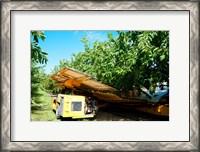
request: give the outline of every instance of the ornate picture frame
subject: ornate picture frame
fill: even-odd
[[[2,151],[27,150],[41,151],[42,150],[73,150],[82,151],[91,150],[122,151],[124,150],[129,151],[147,150],[160,151],[178,151],[182,150],[187,151],[199,151],[199,77],[199,7],[199,2],[195,1],[184,1],[168,2],[160,1],[150,2],[140,1],[104,1],[100,2],[90,1],[59,1],[55,2],[39,1],[5,1],[7,0],[1,2],[1,66],[1,143]],[[189,31],[190,49],[189,73],[190,83],[189,90],[190,102],[189,106],[190,110],[189,114],[190,118],[189,123],[190,127],[190,140],[185,142],[181,141],[165,142],[150,141],[146,142],[138,141],[128,142],[124,141],[120,142],[111,142],[113,141],[106,142],[98,141],[82,142],[84,141],[79,142],[55,141],[57,142],[49,141],[12,141],[11,138],[12,131],[11,130],[11,121],[12,117],[11,113],[12,109],[11,102],[12,98],[12,89],[13,91],[11,80],[12,80],[11,69],[11,54],[12,50],[11,25],[13,23],[11,15],[13,11],[20,11],[18,10],[39,11],[44,10],[48,11],[59,10],[59,11],[66,10],[115,10],[119,11],[126,10],[139,10],[137,11],[145,10],[156,11],[160,10],[181,11],[189,11]]]

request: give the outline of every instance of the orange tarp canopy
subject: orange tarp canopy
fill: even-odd
[[[57,82],[54,84],[62,88],[65,86],[71,89],[76,88],[80,89],[83,88],[95,91],[116,91],[116,89],[112,87],[105,84],[101,83],[90,76],[86,74],[80,72],[76,70],[72,69],[68,67],[67,67],[56,74],[50,77]]]
[[[91,93],[89,94],[101,100],[115,102],[119,101],[120,102],[130,101],[129,100],[119,96],[114,93],[115,92],[118,90],[108,85],[102,83],[98,81],[91,76],[68,67],[67,67],[56,74],[51,76],[51,79],[56,80],[55,85],[63,89],[66,87],[75,91],[79,91],[79,93],[83,95],[86,93]]]

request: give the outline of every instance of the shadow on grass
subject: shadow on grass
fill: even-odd
[[[34,111],[41,110],[41,107],[37,106],[31,106],[31,111],[33,112]]]
[[[35,105],[31,105],[31,113],[37,113],[39,111],[43,110],[43,106]]]

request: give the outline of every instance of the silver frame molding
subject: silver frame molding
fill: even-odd
[[[103,1],[99,2],[91,1],[54,1],[50,2],[44,1],[15,1],[3,0],[1,3],[1,62],[1,125],[1,150],[4,151],[30,150],[32,151],[53,150],[57,151],[62,150],[75,150],[79,151],[94,150],[100,151],[104,150],[109,151],[147,151],[184,151],[199,151],[199,88],[199,18],[199,1],[175,1],[177,2],[169,1],[168,2],[160,1],[145,2],[139,1]],[[10,108],[11,92],[10,84],[11,76],[11,69],[10,65],[11,61],[11,39],[10,34],[11,16],[11,12],[17,10],[179,10],[190,11],[190,89],[190,142],[118,142],[11,142],[10,117],[12,116],[10,115],[11,107]]]

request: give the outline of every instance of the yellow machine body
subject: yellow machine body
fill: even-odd
[[[83,118],[93,118],[94,116],[94,114],[93,113],[89,114],[86,114],[85,110],[87,105],[86,106],[85,97],[86,96],[72,95],[58,94],[58,97],[53,97],[52,100],[52,106],[53,110],[55,110],[58,117],[60,116],[64,118],[70,118],[74,119]]]

